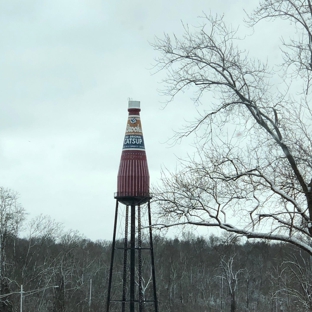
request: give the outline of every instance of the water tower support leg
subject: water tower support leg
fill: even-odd
[[[153,284],[154,303],[155,312],[158,312],[158,304],[156,288],[156,282],[155,269],[154,252],[153,248],[152,229],[151,214],[150,201],[148,201],[148,210],[149,228],[150,247],[151,255],[152,274]]]
[[[111,300],[110,296],[111,292],[112,276],[113,268],[114,256],[115,250],[116,232],[117,225],[118,211],[118,200],[116,200],[115,217],[113,234],[112,251],[111,257],[111,261],[109,275],[108,291],[107,296],[107,306],[106,311],[109,312],[110,304],[110,300]]]
[[[131,205],[131,229],[130,236],[131,241],[130,258],[130,312],[135,312],[135,205]]]

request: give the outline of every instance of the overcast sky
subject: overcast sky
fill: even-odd
[[[157,55],[149,43],[165,32],[179,34],[182,30],[181,21],[196,25],[202,12],[224,14],[227,20],[236,25],[243,24],[244,9],[250,10],[257,1],[243,0],[142,1],[102,0],[10,0],[0,2],[0,80],[0,185],[10,188],[19,193],[20,201],[31,217],[41,214],[49,215],[54,219],[63,223],[66,229],[74,229],[91,239],[111,239],[114,214],[117,174],[127,119],[127,106],[128,98],[141,101],[141,118],[152,184],[158,182],[161,167],[175,168],[176,157],[187,153],[190,148],[187,142],[170,148],[166,142],[183,121],[197,112],[189,97],[180,97],[166,108],[162,110],[164,98],[157,91],[163,74],[152,75],[152,66]],[[259,31],[264,39],[273,30],[264,28]],[[256,40],[254,46],[255,50],[261,50],[263,42]]]

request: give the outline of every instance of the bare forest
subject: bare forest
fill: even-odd
[[[312,263],[309,255],[297,247],[284,243],[271,244],[266,241],[250,242],[243,242],[236,236],[226,234],[220,237],[212,236],[204,238],[195,236],[189,232],[184,232],[183,237],[170,239],[158,235],[154,236],[154,245],[157,289],[160,311],[168,312],[209,311],[258,311],[311,311],[312,303],[310,294],[312,279],[311,269]],[[23,311],[44,312],[96,312],[105,310],[111,251],[111,241],[91,241],[74,232],[63,232],[62,226],[47,216],[40,216],[29,221],[14,192],[2,189],[1,194],[1,215],[5,222],[1,228],[1,276],[0,311],[5,312],[19,311],[22,299]],[[147,277],[142,283],[147,301],[149,295],[150,281]],[[121,274],[123,265],[121,257],[114,268],[115,274]],[[112,291],[113,297],[122,291],[122,286],[115,282]],[[122,245],[123,240],[116,243]]]

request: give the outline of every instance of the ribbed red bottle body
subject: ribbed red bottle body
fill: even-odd
[[[118,175],[118,181],[117,190],[118,196],[149,196],[149,175],[145,151],[123,151],[121,158],[119,170]]]
[[[133,197],[138,198],[144,198],[149,197],[149,174],[147,161],[140,117],[140,108],[128,108],[129,114],[120,163],[117,184],[117,194],[116,198],[129,198]]]

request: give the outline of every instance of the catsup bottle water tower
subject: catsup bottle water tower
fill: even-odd
[[[107,299],[107,312],[112,311],[128,311],[132,312],[137,311],[141,312],[152,311],[158,312],[155,271],[151,221],[151,217],[149,184],[149,174],[141,122],[140,117],[140,101],[129,101],[128,111],[129,113],[117,180],[117,193],[115,193],[116,205],[112,249],[110,270],[109,275]],[[121,229],[121,239],[117,239],[117,232]],[[124,204],[122,213],[119,208],[119,203]],[[122,219],[124,226],[121,226],[117,220]],[[147,231],[147,235],[144,236],[143,230]],[[144,219],[146,223],[144,226]],[[117,257],[117,250],[119,253]]]

